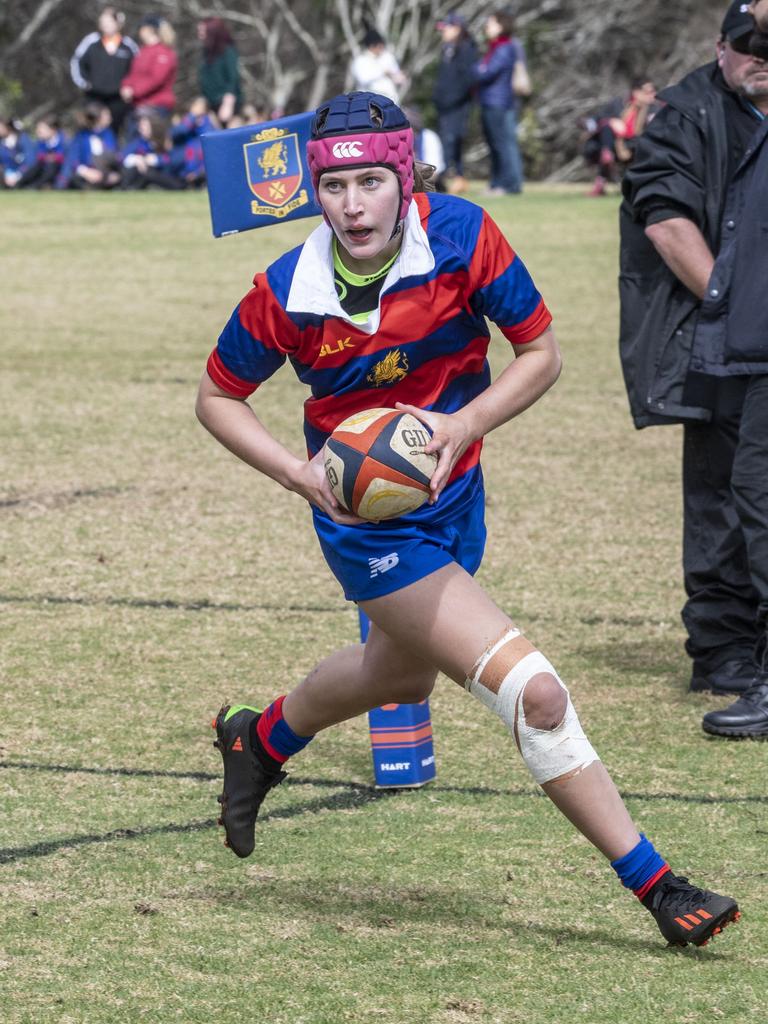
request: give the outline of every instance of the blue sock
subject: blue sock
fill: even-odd
[[[633,891],[642,902],[661,877],[670,870],[669,866],[656,850],[653,844],[647,839],[645,835],[641,833],[640,840],[634,848],[622,857],[610,863],[617,874],[622,884]]]

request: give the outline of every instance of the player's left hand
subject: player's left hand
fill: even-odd
[[[423,451],[437,455],[438,463],[430,481],[430,504],[434,504],[438,499],[446,484],[455,465],[475,438],[471,434],[468,424],[460,413],[447,414],[424,410],[414,406],[402,403],[396,403],[396,408],[400,411],[409,413],[430,428],[433,437]]]

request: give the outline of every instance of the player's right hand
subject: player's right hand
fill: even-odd
[[[302,496],[312,505],[324,512],[334,521],[343,525],[358,525],[366,522],[361,518],[351,514],[341,506],[333,494],[326,476],[323,460],[324,453],[322,448],[312,459],[302,464],[293,482],[293,489]]]

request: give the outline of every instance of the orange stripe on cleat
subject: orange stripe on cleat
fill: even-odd
[[[712,918],[712,915],[705,910],[699,907],[696,912],[699,916],[705,920],[708,920]]]
[[[697,925],[702,923],[700,919],[695,915],[690,913],[685,915],[687,919]]]
[[[740,920],[742,915],[741,916],[741,912],[737,910],[731,919],[732,921],[736,922]]]
[[[211,728],[215,730],[216,728],[216,718],[214,717],[211,721]]]
[[[680,917],[676,917],[674,920],[683,927],[689,931],[693,930],[693,925],[689,924],[687,921]]]
[[[231,750],[234,751],[242,752],[243,748],[242,740],[240,736],[237,736],[233,744],[232,745]]]

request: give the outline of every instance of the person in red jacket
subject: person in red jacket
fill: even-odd
[[[175,36],[173,29],[166,20],[156,15],[147,15],[141,22],[138,33],[141,46],[129,73],[123,80],[120,91],[122,98],[133,107],[133,121],[143,115],[152,115],[170,120],[175,106],[174,86],[178,65],[177,55],[173,47]]]

